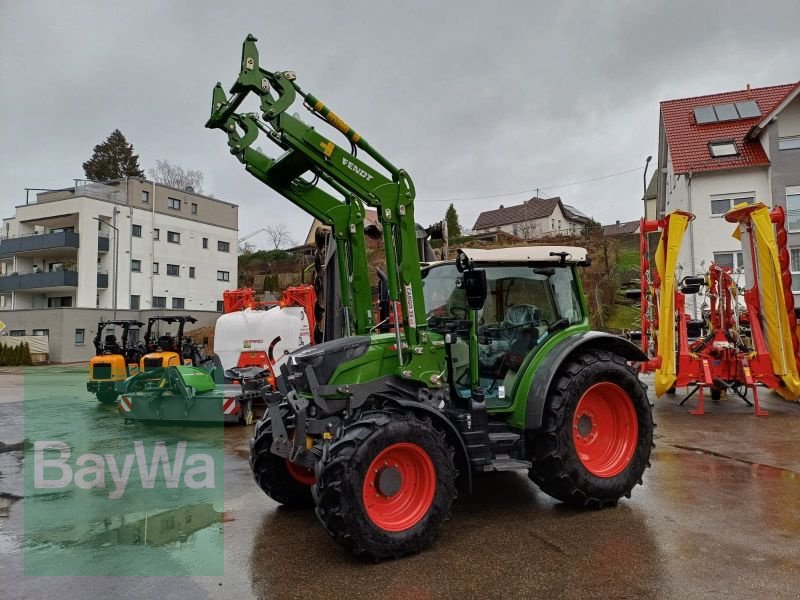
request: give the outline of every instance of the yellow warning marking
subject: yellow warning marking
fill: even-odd
[[[323,154],[324,153],[326,157],[330,157],[336,145],[332,142],[320,142],[320,146],[323,150]]]
[[[320,111],[324,108],[324,104],[323,102],[318,100],[314,106],[314,110],[319,111]]]

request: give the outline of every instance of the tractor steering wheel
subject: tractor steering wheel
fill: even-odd
[[[463,306],[457,305],[451,305],[449,309],[450,314],[454,317],[461,320],[465,320],[468,318],[469,312],[468,308]]]

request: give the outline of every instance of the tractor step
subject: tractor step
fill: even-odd
[[[517,442],[520,438],[520,435],[516,433],[508,431],[503,432],[491,432],[488,434],[490,441],[494,444],[509,444]]]
[[[532,463],[528,461],[520,460],[505,456],[494,459],[491,463],[484,466],[484,471],[496,471],[501,472],[519,470],[526,470],[532,467]]]

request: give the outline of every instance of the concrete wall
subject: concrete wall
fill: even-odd
[[[111,310],[72,308],[59,308],[42,310],[16,310],[2,314],[2,319],[6,326],[5,333],[14,330],[24,330],[29,336],[34,329],[49,329],[50,361],[56,363],[88,361],[95,353],[92,341],[96,332],[96,327],[99,320],[112,318]],[[169,310],[155,311],[148,310],[136,311],[118,310],[116,319],[136,319],[146,323],[148,317],[156,315],[167,315],[190,314],[198,319],[198,323],[186,327],[186,331],[200,327],[213,326],[220,315],[216,312],[196,311],[173,311]],[[84,344],[75,344],[75,329],[84,329]],[[174,334],[177,330],[176,324],[170,331]]]

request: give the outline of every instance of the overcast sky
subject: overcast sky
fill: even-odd
[[[0,216],[11,216],[14,205],[24,203],[24,187],[64,187],[83,175],[81,164],[114,128],[120,128],[134,146],[146,171],[160,157],[205,173],[205,191],[240,205],[241,236],[275,221],[287,224],[296,240],[303,240],[311,218],[251,177],[228,151],[223,133],[205,129],[213,84],[221,80],[227,89],[238,74],[241,44],[247,33],[256,34],[263,68],[296,71],[300,86],[320,97],[394,163],[406,169],[415,180],[417,220],[426,225],[443,217],[448,200],[542,188],[604,223],[641,216],[642,171],[569,187],[552,187],[637,168],[657,149],[658,101],[800,80],[800,1],[534,2],[398,2],[341,0],[333,2],[216,1],[108,2],[0,0]],[[470,228],[480,211],[520,202],[532,194],[455,202],[463,225]],[[274,155],[278,149],[265,140],[260,145]],[[268,243],[263,236],[252,239],[261,247]]]

